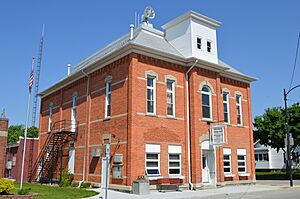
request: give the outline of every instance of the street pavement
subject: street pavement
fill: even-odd
[[[208,189],[193,191],[186,190],[179,192],[167,192],[163,193],[155,191],[151,191],[149,195],[137,195],[108,190],[108,199],[200,199],[204,198],[211,199],[263,199],[300,199],[300,181],[294,181],[295,186],[293,188],[289,188],[289,181],[257,181],[257,185],[248,185],[228,186],[212,189]],[[98,199],[102,197],[103,191],[100,191],[100,189],[95,189],[95,191],[101,192],[100,194],[88,199]]]

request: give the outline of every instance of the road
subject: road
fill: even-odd
[[[284,188],[286,189],[273,190],[257,192],[243,193],[227,194],[217,195],[202,197],[193,197],[189,199],[200,199],[204,198],[209,199],[299,199],[300,197],[300,188]]]

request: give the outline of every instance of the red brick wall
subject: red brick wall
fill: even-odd
[[[77,119],[79,123],[78,139],[75,144],[76,151],[75,174],[75,180],[82,180],[83,159],[87,161],[86,170],[86,181],[101,182],[101,158],[91,158],[91,149],[100,148],[102,156],[105,151],[102,141],[103,134],[115,134],[120,140],[120,147],[116,150],[116,154],[123,154],[123,179],[110,179],[112,183],[130,186],[139,175],[145,175],[145,144],[161,144],[160,165],[162,177],[168,177],[168,145],[182,145],[182,175],[185,176],[183,183],[187,183],[188,177],[186,108],[185,75],[187,67],[148,57],[136,54],[130,54],[90,74],[88,78],[83,78],[60,90],[42,99],[40,126],[40,148],[47,135],[49,114],[49,103],[54,103],[53,122],[64,119],[71,120],[71,102],[73,91],[78,93]],[[204,69],[194,68],[190,74],[189,90],[190,94],[190,111],[192,175],[193,183],[202,183],[201,156],[201,142],[208,137],[209,124],[202,120],[200,82],[208,81],[214,91],[212,98],[213,110],[213,121],[223,121],[223,105],[221,92],[224,87],[230,90],[230,109],[231,123],[228,127],[228,143],[224,147],[232,148],[232,171],[237,173],[236,149],[242,148],[247,150],[247,172],[252,174],[249,179],[252,179],[254,172],[252,126],[250,95],[250,88],[248,84],[220,77],[218,73]],[[146,83],[145,74],[148,70],[157,73],[156,96],[156,116],[146,116]],[[175,97],[176,117],[172,119],[166,117],[166,76],[173,76],[176,80]],[[105,105],[105,79],[108,75],[112,76],[112,89],[111,118],[107,121],[104,117]],[[236,109],[234,95],[235,91],[239,91],[243,96],[242,106],[243,110],[243,127],[236,126]],[[218,182],[224,182],[223,167],[223,150],[221,146],[217,151],[217,176]],[[67,168],[68,154],[68,144],[64,148],[64,164]],[[89,81],[88,102],[86,107],[86,89],[87,83]],[[116,140],[112,140],[112,153],[116,146]],[[84,157],[84,148],[87,144],[86,156]],[[84,132],[88,134],[85,142]],[[238,180],[238,175],[232,180]],[[86,122],[86,113],[89,117]]]
[[[8,161],[12,161],[13,159],[13,154],[16,154],[16,164],[12,166],[10,176],[12,179],[16,179],[16,181],[20,181],[21,175],[22,159],[24,143],[24,139],[23,138],[19,140],[19,145],[11,148],[8,151]],[[27,138],[26,148],[26,152],[24,166],[24,181],[28,181],[29,173],[29,158],[31,154],[30,151],[30,147],[32,141],[33,143],[33,155],[32,153],[33,160],[33,164],[34,164],[37,158],[38,150],[38,140],[36,139]],[[6,177],[10,177],[8,176],[8,172],[6,172]]]
[[[8,123],[8,119],[4,118],[0,118],[0,178],[4,176],[4,174],[6,166],[6,149],[7,141]]]

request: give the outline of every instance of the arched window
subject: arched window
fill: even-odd
[[[212,105],[211,100],[212,102],[211,98],[212,94],[211,96],[211,91],[209,87],[207,86],[203,86],[201,90],[202,98],[202,117],[206,119],[212,119],[212,108],[211,103]]]

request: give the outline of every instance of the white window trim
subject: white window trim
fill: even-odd
[[[151,177],[152,176],[159,176],[161,175],[160,168],[160,153],[154,152],[146,152],[145,155],[145,167],[146,175]],[[158,155],[158,159],[157,160],[151,159],[147,159],[147,154],[156,154]],[[158,162],[158,167],[147,167],[147,162]],[[158,169],[158,174],[148,174],[148,169]]]
[[[238,94],[236,94],[236,97],[239,96],[239,101],[237,102],[236,100],[236,107],[239,107],[240,111],[240,125],[237,120],[237,125],[242,126],[243,124],[243,118],[242,103],[242,95]],[[238,111],[237,113],[237,118],[238,116]]]
[[[181,176],[182,172],[181,166],[182,168],[181,159],[181,153],[170,153],[169,151],[168,158],[168,172],[169,176]],[[169,156],[171,155],[179,155],[179,160],[170,160]],[[170,162],[179,162],[179,167],[170,167]],[[170,169],[179,169],[179,174],[170,174]]]
[[[212,46],[213,42],[211,40],[207,40],[206,42],[206,52],[210,53],[213,53],[213,44]],[[208,45],[207,44],[210,43],[210,52],[208,50]]]
[[[146,84],[146,111],[147,115],[156,115],[156,81],[157,77],[153,75],[147,75]],[[152,89],[153,91],[153,113],[149,112],[148,111],[148,97],[147,92],[148,94],[148,89]],[[153,78],[153,87],[148,86],[147,83],[148,78],[151,78],[149,77]]]
[[[53,103],[50,103],[49,106],[49,113],[48,128],[48,132],[52,131],[51,130],[52,123],[53,111]]]
[[[167,90],[167,94],[170,93],[171,93],[173,101],[172,112],[173,110],[173,115],[168,115],[168,110],[167,113],[167,117],[176,117],[175,108],[176,104],[175,99],[176,94],[175,96],[175,87],[176,89],[175,84],[175,80],[171,79],[167,79],[167,84],[169,80],[171,83],[172,81],[172,91],[168,90],[168,87]],[[168,103],[167,104],[168,106]]]
[[[76,126],[77,112],[77,93],[75,93],[77,92],[73,93],[72,97],[72,101],[71,116],[71,131],[75,131]],[[73,118],[74,112],[75,110],[75,118]]]
[[[229,172],[225,172],[224,170],[224,174],[232,174],[232,169],[231,164],[232,166],[232,159],[231,161],[232,157],[231,159],[231,154],[225,154],[222,156],[228,155],[229,156],[229,160],[225,160],[223,156],[223,161],[225,162],[229,162],[229,166],[225,166],[224,164],[224,169],[227,168],[231,169],[230,170]]]
[[[202,119],[207,120],[212,120],[213,116],[212,118],[212,91],[210,87],[206,85],[202,87],[201,90],[201,105],[202,115]],[[209,102],[210,114],[210,118],[207,118],[203,116],[204,114],[203,115],[203,110],[202,106],[203,108],[203,103],[202,94],[206,94],[209,95]],[[202,90],[203,87],[207,87],[209,90],[209,92],[203,91]]]
[[[112,90],[111,90],[112,88],[111,79],[110,79],[106,81],[105,84],[105,118],[110,118],[111,116],[111,98]],[[108,115],[108,106],[110,106],[110,115]],[[110,97],[110,103],[109,100],[109,95]],[[110,90],[109,92],[109,88],[110,86]]]
[[[227,104],[227,116],[228,114],[227,118],[228,116],[228,121],[226,122],[224,121],[225,124],[230,124],[230,100],[229,102],[230,98],[229,94],[230,96],[229,92],[225,91],[224,91],[222,95],[222,99],[223,97],[223,95],[226,94],[226,101],[224,101],[224,98],[223,101],[223,107],[225,102]],[[224,115],[225,113],[223,109]],[[224,119],[225,121],[225,118]]]
[[[241,168],[245,168],[245,171],[238,171],[239,174],[243,174],[247,173],[247,159],[246,150],[244,149],[238,149],[237,152],[237,159],[238,163],[237,167],[238,169]],[[245,162],[245,166],[239,166],[239,162]],[[244,156],[244,160],[239,160],[238,156]]]
[[[197,36],[196,39],[196,47],[198,50],[202,50],[203,48],[203,41],[202,37]],[[200,39],[200,48],[198,48],[198,39]]]

